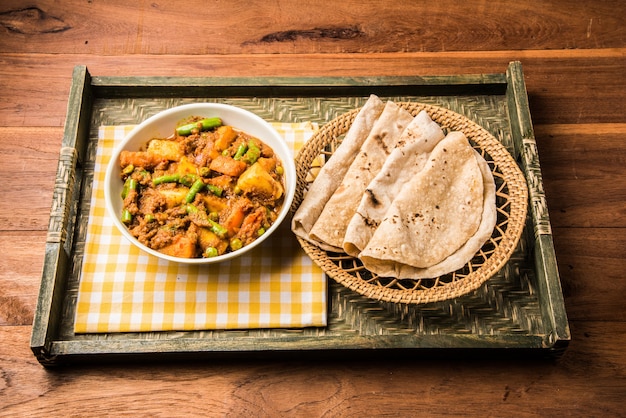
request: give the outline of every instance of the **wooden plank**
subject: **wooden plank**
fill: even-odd
[[[626,321],[626,312],[623,308],[623,296],[626,292],[626,282],[623,278],[623,270],[626,266],[626,261],[623,256],[626,252],[626,238],[623,228],[554,228],[553,233],[554,241],[567,313],[570,320],[593,320],[601,318],[607,321]]]
[[[359,54],[345,56],[333,54],[319,55],[253,55],[157,56],[143,55],[102,57],[84,54],[41,54],[34,58],[28,55],[12,54],[0,55],[3,65],[0,80],[0,126],[62,126],[65,120],[72,71],[75,65],[85,64],[93,76],[177,76],[181,77],[338,76],[422,76],[445,75],[464,74],[503,73],[511,60],[522,60],[528,91],[531,114],[535,124],[552,123],[626,123],[625,103],[620,99],[620,92],[626,88],[626,80],[623,76],[626,60],[623,48],[584,53],[556,51],[551,53],[528,51],[469,53]]]
[[[0,201],[0,230],[7,231],[26,231],[33,230],[46,231],[49,220],[52,198],[52,191],[59,155],[62,133],[62,128],[8,128],[0,127],[0,157],[3,161],[0,165],[0,176],[3,180],[2,191],[3,197]]]
[[[56,337],[56,333],[64,313],[62,304],[66,293],[67,272],[72,268],[70,261],[73,248],[74,230],[77,226],[75,221],[77,209],[75,203],[79,198],[82,187],[79,167],[84,160],[89,135],[93,96],[91,89],[91,79],[85,67],[75,67],[73,74],[73,80],[68,102],[67,121],[65,125],[61,151],[56,173],[53,194],[53,202],[45,248],[45,258],[40,291],[38,296],[37,305],[33,321],[33,330],[31,338],[31,348],[42,363],[47,361],[45,353],[49,353],[51,341]]]
[[[0,11],[0,23],[4,31],[0,52],[22,51],[29,53],[75,53],[97,55],[153,54],[181,54],[196,55],[252,53],[357,53],[380,52],[423,52],[607,48],[625,46],[620,30],[625,26],[626,7],[620,0],[572,3],[565,0],[554,0],[539,7],[522,2],[509,3],[504,7],[499,2],[488,2],[444,0],[425,6],[418,2],[405,2],[400,7],[394,1],[363,2],[357,7],[350,3],[333,3],[332,7],[321,7],[319,1],[309,0],[282,3],[252,2],[243,0],[218,2],[207,7],[206,2],[194,0],[172,3],[138,2],[130,4],[121,0],[85,3],[78,0],[65,1],[61,4],[52,0],[40,1],[33,7],[18,0],[5,0]]]
[[[623,145],[623,138],[626,133],[626,124],[577,124],[575,125],[537,125],[535,129],[545,188],[553,226],[558,227],[597,227],[626,226],[626,212],[624,205],[626,198],[626,190],[623,186],[626,182],[626,150]]]
[[[117,77],[97,76],[92,79],[93,92],[97,97],[114,98],[141,98],[176,97],[209,98],[218,97],[254,97],[266,87],[271,85],[271,97],[366,97],[372,93],[382,96],[439,95],[504,94],[506,87],[506,79],[503,74],[462,74],[453,76],[347,77],[134,77]]]
[[[0,374],[4,376],[1,414],[11,416],[51,415],[57,411],[64,415],[123,415],[203,415],[209,408],[213,414],[239,416],[264,414],[268,416],[294,415],[301,416],[386,415],[411,416],[426,412],[430,415],[483,416],[486,407],[503,415],[519,415],[519,411],[535,416],[566,414],[574,416],[595,416],[600,411],[607,416],[622,415],[623,394],[626,390],[626,357],[622,354],[626,341],[626,323],[584,320],[572,322],[573,340],[564,357],[558,362],[531,361],[525,358],[505,360],[493,357],[468,360],[457,356],[399,357],[384,359],[377,356],[339,361],[331,359],[296,359],[271,361],[161,362],[115,366],[97,364],[54,372],[44,370],[33,358],[27,347],[30,330],[28,326],[0,327]],[[112,402],[102,395],[123,393],[122,401]]]
[[[0,233],[0,254],[4,254],[0,259],[0,326],[28,325],[32,324],[41,277],[41,272],[44,259],[45,237],[45,232],[4,231]]]

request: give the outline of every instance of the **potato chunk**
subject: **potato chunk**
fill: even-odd
[[[280,198],[283,193],[283,186],[277,181],[264,169],[263,165],[257,162],[248,168],[238,179],[237,185],[245,194],[253,196],[259,196],[267,199],[271,199],[275,200]]]
[[[174,141],[166,140],[154,139],[149,142],[147,152],[151,154],[155,155],[162,159],[165,159],[171,161],[179,161],[183,157],[184,153],[179,143]]]
[[[228,148],[237,136],[237,132],[229,125],[224,125],[218,128],[217,128],[215,132],[216,138],[214,145],[215,149],[220,152]]]
[[[187,194],[189,189],[185,187],[179,187],[172,189],[159,189],[158,192],[165,198],[166,202],[166,206],[168,209],[173,208],[182,204]]]
[[[187,258],[194,258],[196,250],[196,242],[188,236],[184,235],[180,235],[175,237],[172,243],[166,246],[159,249],[159,251],[163,253],[174,257]]]
[[[227,205],[225,200],[212,194],[202,195],[202,200],[208,212],[212,212],[219,213],[225,209]]]
[[[177,166],[176,171],[176,172],[182,176],[183,175],[189,174],[196,175],[198,174],[198,170],[196,166],[192,162],[187,159],[187,157],[181,157]]]
[[[207,248],[212,247],[216,249],[219,255],[220,255],[227,251],[228,243],[226,240],[222,239],[208,228],[201,227],[203,228],[199,228],[198,235],[198,242],[203,252],[206,251]]]

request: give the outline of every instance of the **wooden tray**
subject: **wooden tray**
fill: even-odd
[[[570,335],[554,251],[549,219],[521,64],[513,61],[503,74],[414,77],[326,78],[226,78],[114,77],[92,77],[85,66],[75,67],[54,192],[41,285],[31,338],[31,348],[39,362],[45,366],[81,361],[172,358],[208,358],[227,355],[243,358],[276,354],[318,354],[332,357],[345,353],[371,354],[378,358],[405,351],[446,353],[462,348],[472,352],[528,352],[559,356],[569,344]],[[506,266],[474,293],[449,301],[416,306],[378,301],[365,298],[330,280],[328,300],[328,326],[323,328],[227,330],[181,332],[74,334],[73,325],[89,207],[99,125],[136,124],[161,110],[180,104],[202,101],[230,103],[253,111],[269,121],[290,122],[314,121],[323,124],[344,113],[362,105],[371,93],[395,101],[414,101],[446,107],[475,121],[501,141],[518,162],[526,177],[530,194],[529,214],[520,243]]]

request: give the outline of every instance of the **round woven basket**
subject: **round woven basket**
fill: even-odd
[[[496,183],[496,201],[498,217],[492,236],[463,268],[439,277],[426,279],[401,279],[378,276],[365,268],[359,260],[344,253],[328,252],[299,237],[298,241],[304,250],[327,275],[348,288],[366,297],[389,302],[413,304],[422,304],[447,300],[461,296],[477,289],[504,266],[517,246],[526,221],[528,193],[525,178],[512,156],[496,138],[480,126],[462,115],[441,107],[419,103],[403,102],[397,104],[415,116],[424,109],[445,131],[460,131],[464,133],[472,145],[488,162]],[[356,109],[339,116],[326,124],[316,132],[296,156],[297,178],[297,187],[293,208],[294,212],[302,201],[314,174],[314,163],[322,153],[326,158],[330,158],[354,120],[360,109]]]

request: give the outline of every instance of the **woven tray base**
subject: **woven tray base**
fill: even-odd
[[[498,219],[491,237],[464,267],[451,273],[431,279],[399,279],[379,276],[365,269],[359,260],[344,253],[328,252],[298,237],[299,242],[304,250],[327,275],[348,288],[366,297],[387,302],[414,304],[422,304],[452,299],[476,290],[506,264],[518,243],[526,221],[528,193],[525,177],[508,151],[497,139],[482,127],[465,117],[447,109],[427,104],[403,102],[398,104],[415,116],[422,110],[426,110],[430,117],[446,131],[460,131],[464,133],[474,148],[479,151],[489,164],[496,183],[496,199]],[[359,108],[339,116],[323,126],[305,145],[296,156],[297,176],[297,189],[292,208],[294,212],[300,204],[317,169],[314,163],[321,154],[326,159],[330,158],[354,120]]]

